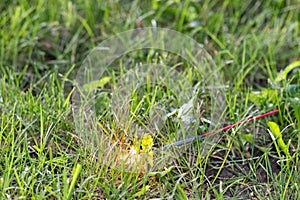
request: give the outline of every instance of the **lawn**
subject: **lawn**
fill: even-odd
[[[84,0],[62,1],[46,0],[2,0],[0,7],[0,199],[184,199],[300,199],[300,4],[299,0],[251,0],[247,1],[213,0],[120,1]],[[157,37],[150,37],[148,44],[158,48],[142,49],[147,35],[140,30],[160,31]],[[186,139],[202,135],[208,132],[212,134],[187,144]],[[105,51],[106,45],[116,47],[113,52]],[[271,111],[275,112],[258,120],[252,120]],[[217,131],[232,124],[239,124],[222,131]],[[91,66],[87,74],[81,72]],[[128,30],[140,29],[134,33]],[[102,70],[104,63],[109,66]]]

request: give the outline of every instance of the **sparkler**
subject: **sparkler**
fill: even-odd
[[[215,134],[225,131],[226,131],[235,127],[239,126],[243,124],[247,124],[247,123],[255,121],[268,116],[273,115],[279,112],[278,109],[276,109],[274,110],[269,112],[261,115],[256,116],[247,120],[239,122],[235,124],[229,125],[217,130],[212,131],[198,136],[196,136],[183,140],[173,143],[172,143],[161,148],[161,151],[165,151],[171,148],[172,147],[179,147],[183,145],[191,143],[197,140],[203,140],[204,138],[209,136]]]

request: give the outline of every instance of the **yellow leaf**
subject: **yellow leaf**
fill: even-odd
[[[291,158],[291,155],[290,155],[288,146],[286,145],[282,137],[282,136],[279,126],[278,127],[277,123],[273,122],[268,122],[268,126],[269,126],[271,132],[276,140],[278,145],[286,156],[289,158]]]
[[[134,198],[139,197],[145,195],[145,193],[151,188],[149,187],[151,186],[147,185],[146,186],[142,188],[142,190],[138,192],[133,195]]]
[[[109,83],[110,79],[110,77],[103,77],[101,80],[97,81],[93,81],[89,83],[83,85],[83,89],[87,92],[91,92],[96,89],[98,88],[102,88],[103,87],[108,83]]]

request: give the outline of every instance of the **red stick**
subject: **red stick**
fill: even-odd
[[[278,113],[279,112],[276,108],[276,110],[271,111],[267,113],[257,116],[241,122],[235,123],[237,124],[229,125],[218,130],[207,133],[201,135],[202,137],[203,138],[208,136],[214,133],[223,132],[221,131],[226,131],[242,124],[245,124],[262,118]]]
[[[257,116],[241,122],[239,122],[235,124],[224,127],[218,130],[213,131],[203,134],[199,136],[194,136],[194,137],[179,141],[165,146],[160,150],[165,151],[168,149],[172,147],[178,147],[183,145],[186,144],[190,143],[196,140],[200,140],[204,138],[213,134],[228,130],[233,128],[242,124],[244,124],[263,118],[277,113],[279,112],[277,109],[270,112]],[[156,150],[155,152],[157,152]]]

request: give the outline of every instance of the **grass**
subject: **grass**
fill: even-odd
[[[294,68],[283,81],[274,84],[278,73],[291,63],[300,59],[299,54],[300,5],[297,0],[283,1],[226,1],[193,0],[182,2],[173,0],[161,1],[103,1],[63,0],[58,2],[42,0],[1,1],[0,6],[0,183],[0,199],[73,199],[119,199],[138,199],[165,198],[188,199],[192,198],[245,199],[253,198],[262,199],[299,199],[300,170],[299,101],[286,95],[285,88],[300,83],[299,68]],[[153,26],[159,26],[176,30],[188,35],[204,45],[205,49],[211,54],[220,74],[229,88],[225,92],[226,108],[222,119],[225,125],[236,123],[246,118],[278,108],[280,114],[222,133],[206,157],[199,156],[194,148],[191,156],[184,154],[159,173],[149,174],[130,173],[112,168],[101,161],[101,152],[95,153],[95,149],[86,148],[82,139],[75,130],[75,126],[72,114],[72,97],[75,76],[84,59],[92,48],[102,41],[119,32],[135,28]],[[129,67],[141,62],[146,63],[163,61],[186,71],[188,79],[201,79],[200,75],[188,73],[190,67],[182,60],[171,54],[166,57],[159,51],[146,54],[141,51],[128,54],[131,62],[121,62],[123,58],[113,63],[114,71],[109,73],[112,81],[103,88],[108,89],[114,86],[115,80]],[[133,112],[139,115],[141,124],[146,123],[148,114],[154,105],[153,100],[167,100],[172,98],[172,92],[164,92],[164,88],[146,86],[144,90],[145,98],[142,103],[138,92],[133,93]],[[276,141],[273,140],[268,125],[270,121],[276,122],[281,130],[283,142],[289,146],[290,159],[288,159]],[[117,134],[117,125],[109,118],[107,106],[103,100],[104,105],[100,104],[103,127]],[[170,122],[165,131],[178,132],[180,127]],[[139,105],[146,110],[145,116],[138,110]],[[261,95],[254,95],[252,91],[262,91]],[[167,142],[173,138],[164,138],[161,143]],[[174,98],[174,105],[181,106]],[[196,159],[193,163],[188,159]],[[203,99],[208,98],[203,94]]]

